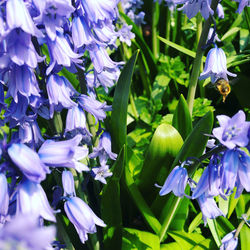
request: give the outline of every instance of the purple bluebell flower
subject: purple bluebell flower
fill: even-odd
[[[104,222],[98,217],[95,214],[91,209],[84,201],[77,197],[70,197],[72,198],[68,198],[64,204],[64,209],[69,219],[74,226],[83,244],[88,238],[88,233],[92,233],[91,234],[96,232],[96,225],[103,227],[105,227],[106,226]]]
[[[49,78],[47,82],[47,89],[50,107],[50,116],[52,119],[54,112],[55,111],[60,112],[63,108],[67,108],[68,109],[78,105],[73,101],[71,100],[71,96],[72,96],[77,93],[71,84],[65,77],[56,75],[57,74],[52,74]]]
[[[73,174],[69,171],[65,171],[67,170],[63,171],[62,176],[62,181],[64,192],[64,196],[70,196],[68,197],[76,196],[75,188],[74,183],[74,179]]]
[[[237,75],[232,73],[227,70],[227,65],[226,56],[223,50],[215,45],[215,48],[209,50],[208,54],[206,58],[205,66],[204,70],[200,75],[199,79],[201,80],[211,77],[211,82],[214,83],[219,79],[222,78],[226,80],[228,80],[227,74],[228,75],[234,77],[238,76]]]
[[[213,135],[219,140],[221,144],[225,145],[227,148],[232,149],[237,146],[243,147],[248,145],[249,141],[248,135],[248,131],[250,127],[250,122],[246,122],[246,117],[243,111],[241,110],[231,118],[227,116],[223,115],[220,115],[216,117],[219,121],[220,127],[213,129]]]
[[[73,138],[69,140],[61,141],[46,140],[42,145],[38,152],[40,158],[42,162],[43,162],[47,165],[53,167],[70,167],[75,168],[78,172],[85,171],[89,171],[88,167],[84,164],[80,162],[77,161],[84,158],[88,155],[88,148],[85,146],[78,146],[82,138],[82,135],[78,135]]]
[[[66,121],[66,125],[65,132],[66,133],[70,131],[77,131],[81,133],[86,133],[86,131],[89,135],[89,133],[86,127],[86,117],[84,112],[79,106],[75,106],[68,110]]]
[[[233,250],[237,248],[238,242],[238,237],[235,237],[235,234],[236,230],[234,230],[228,234],[224,236],[221,242],[222,242],[222,245],[220,246],[220,250]]]
[[[87,48],[92,62],[95,70],[98,73],[102,72],[104,70],[111,70],[120,64],[124,64],[121,62],[119,63],[112,61],[104,47],[96,43],[92,43],[87,46]]]
[[[23,0],[8,0],[6,4],[6,11],[7,15],[6,16],[8,28],[9,29],[11,30],[16,28],[20,28],[27,33],[37,37],[43,37],[42,33],[35,25],[25,4]]]
[[[99,0],[94,0],[96,1],[90,0],[78,0],[81,1],[82,6],[87,16],[90,21],[96,24],[100,23],[100,21],[104,21],[109,19],[112,20],[116,19],[117,17],[117,10],[116,5],[117,7],[117,1],[115,0],[105,0],[107,1]]]
[[[224,18],[224,13],[223,6],[219,3],[216,10],[219,18],[222,19]]]
[[[240,192],[237,189],[238,193],[242,193],[244,187],[249,193],[250,189],[250,184],[249,180],[250,176],[250,158],[244,151],[238,150],[232,149],[234,150],[227,150],[224,154],[222,161],[223,169],[222,173],[221,188],[227,192],[232,191],[236,185],[239,188],[241,192]],[[238,197],[240,195],[238,194],[237,194]]]
[[[122,0],[121,3],[125,13],[136,25],[140,25],[145,23],[144,20],[145,13],[142,11],[139,12],[139,10],[142,6],[143,5],[143,1],[141,0]]]
[[[46,174],[50,172],[48,168],[39,158],[38,154],[30,148],[24,144],[20,144],[14,143],[8,148],[8,154],[13,162],[29,180],[39,183],[42,181],[46,178]]]
[[[26,215],[22,215],[12,218],[10,222],[5,224],[3,228],[1,228],[0,233],[0,249],[19,249],[32,250],[36,249],[37,250],[52,249],[51,245],[50,245],[56,236],[56,230],[55,226],[41,227],[39,225],[39,219],[35,216],[31,214]]]
[[[176,166],[171,172],[167,178],[163,186],[160,191],[160,196],[166,195],[172,191],[176,196],[180,196],[181,197],[185,195],[185,189],[188,179],[188,174],[186,168],[185,168],[181,166]]]
[[[205,169],[195,189],[193,190],[192,199],[195,199],[205,193],[205,195],[210,197],[212,196],[216,196],[222,193],[221,189],[220,188],[221,182],[220,175],[220,171],[219,158],[217,155],[213,155],[210,160],[209,165]]]
[[[241,13],[245,7],[250,7],[250,2],[247,0],[233,0],[240,3],[239,4],[238,8],[236,12],[239,13]]]
[[[71,1],[65,0],[64,1],[58,0],[46,0],[44,1],[37,1],[35,2],[39,5],[36,7],[39,7],[40,14],[39,16],[34,18],[36,22],[40,24],[44,24],[46,32],[49,38],[53,41],[56,39],[56,31],[59,27],[60,29],[66,21],[66,19],[70,17],[71,13],[76,9],[71,5]]]
[[[92,152],[89,156],[89,158],[94,158],[99,157],[99,159],[101,166],[105,166],[106,163],[108,159],[109,158],[113,160],[115,160],[117,156],[117,154],[113,153],[111,149],[111,137],[109,133],[107,132],[103,132],[100,138],[98,146],[93,149],[93,154]]]
[[[21,66],[14,64],[11,68],[8,83],[8,90],[6,98],[12,96],[15,102],[19,102],[18,98],[18,94],[19,92],[22,96],[29,97],[32,95],[36,96],[40,96],[40,90],[37,82],[36,77],[32,69],[25,65]]]
[[[91,169],[93,176],[94,174],[94,179],[99,181],[103,183],[103,184],[107,184],[106,179],[108,177],[112,176],[112,171],[111,173],[108,165],[103,165],[99,167],[95,167]]]
[[[215,31],[213,27],[212,26],[209,30],[208,37],[207,38],[207,42],[211,40],[213,40],[210,42],[215,43],[216,41],[221,42],[221,41],[218,37],[217,33],[215,33]],[[211,36],[215,35],[214,36],[214,37]]]
[[[193,17],[200,11],[202,16],[206,19],[208,19],[208,18],[211,13],[212,16],[214,12],[213,11],[210,6],[211,2],[211,0],[193,0],[189,1],[186,1],[183,7],[182,7],[178,10],[183,10],[183,14],[184,12],[190,20]]]
[[[9,199],[8,189],[8,185],[6,176],[2,173],[0,173],[0,184],[1,188],[0,197],[0,223],[3,223],[8,213]]]
[[[99,120],[102,121],[106,118],[106,114],[105,111],[109,111],[109,106],[106,105],[106,103],[102,103],[93,98],[93,97],[85,95],[81,94],[83,95],[78,96],[77,99],[79,103],[79,104],[84,110],[93,115],[97,123]]]
[[[10,57],[11,61],[20,66],[24,65],[24,64],[32,68],[36,68],[37,67],[37,63],[42,61],[45,59],[38,55],[35,49],[31,40],[31,35],[26,33],[19,29],[15,29],[10,32],[6,38],[7,49],[9,57]]]
[[[135,38],[135,34],[131,32],[132,26],[132,25],[123,24],[122,28],[119,31],[119,37],[121,42],[125,42],[128,46],[131,46],[131,39],[134,39]]]
[[[197,198],[197,200],[199,204],[202,214],[202,216],[205,226],[207,222],[207,218],[212,219],[214,219],[219,216],[225,216],[221,210],[217,207],[216,203],[213,198],[209,197],[206,197],[205,194],[203,194]]]
[[[72,23],[72,39],[74,44],[76,48],[79,48],[83,46],[84,45],[88,45],[92,43],[93,42],[97,42],[93,35],[86,19],[84,16],[75,16]]]
[[[55,219],[54,213],[51,207],[50,206],[45,193],[41,185],[37,183],[30,181],[27,179],[25,180],[24,180],[18,185],[16,197],[16,213],[17,215],[22,214],[33,214],[34,216],[41,217],[46,220],[56,222],[56,217]]]
[[[61,65],[67,67],[71,67],[73,62],[74,63],[82,63],[81,59],[78,58],[82,56],[81,54],[77,54],[71,49],[70,45],[64,35],[58,31],[57,30],[57,35],[55,40],[53,41],[48,38],[46,44],[47,42],[49,52],[50,54],[50,64],[46,71],[46,73],[48,76],[56,65]]]

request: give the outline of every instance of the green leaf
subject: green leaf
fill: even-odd
[[[220,216],[216,218],[217,226],[218,231],[220,238],[224,237],[227,233],[234,230],[234,227],[228,219],[222,216]]]
[[[223,35],[223,38],[222,36],[221,41],[225,40],[229,37],[240,31],[240,28],[238,27],[234,27],[230,29]]]
[[[221,244],[221,240],[218,232],[216,220],[214,219],[207,219],[207,223],[211,233],[216,243],[216,244],[218,248]]]
[[[240,232],[240,236],[241,250],[249,250],[250,242],[250,231],[249,227],[245,224],[244,224]]]
[[[190,249],[192,248],[201,242],[202,242],[206,239],[200,234],[196,233],[188,233],[181,231],[172,231],[168,233],[182,248],[183,249]]]
[[[182,250],[182,247],[176,242],[170,242],[172,243],[165,244],[161,244],[161,246],[160,250]]]
[[[124,175],[127,191],[128,189],[128,192],[132,198],[138,209],[141,213],[146,221],[156,234],[158,234],[160,231],[161,225],[160,223],[154,215],[149,207],[145,201],[133,179],[131,175],[128,167],[125,167],[124,171]],[[131,155],[133,153],[132,149],[128,149],[128,152],[129,150]],[[132,159],[133,157],[129,158]]]
[[[119,152],[123,145],[126,145],[127,127],[127,112],[129,95],[130,87],[131,82],[134,68],[139,51],[137,51],[130,59],[124,67],[119,77],[117,85],[115,89],[114,98],[112,106],[111,124],[111,128],[112,145],[114,152]]]
[[[191,233],[201,224],[202,220],[202,213],[200,212],[193,220],[190,224],[188,230],[189,233]]]
[[[168,174],[170,165],[165,163],[172,162],[173,158],[177,155],[179,151],[182,146],[183,142],[182,138],[176,129],[172,126],[168,124],[159,125],[154,134],[148,149],[144,162],[141,172],[138,179],[138,185],[143,195],[148,198],[147,200],[151,199],[151,194],[155,194],[155,192],[151,192],[152,188],[156,182],[157,175],[159,174],[162,168],[166,168],[165,173],[164,180]]]
[[[200,242],[195,246],[191,249],[193,250],[197,250],[212,249],[216,249],[217,247],[213,240],[209,239],[206,239]]]
[[[160,243],[159,238],[157,235],[147,232],[134,229],[130,228],[124,228],[123,233],[123,239],[122,250],[132,250],[132,249],[136,250],[140,249],[141,250],[146,250],[150,249],[155,250],[160,250]],[[111,249],[115,249],[117,248],[113,248]]]
[[[120,203],[120,186],[119,181],[121,177],[124,166],[125,152],[125,147],[123,147],[113,167],[113,173],[112,177],[108,181],[108,182],[104,187],[101,200],[101,210],[102,218],[108,226],[103,229],[104,233],[104,249],[110,249],[110,247],[114,247],[117,249],[121,249],[122,239],[122,217]]]
[[[196,52],[190,50],[184,47],[170,41],[164,38],[160,37],[158,37],[161,41],[170,46],[183,53],[194,58],[196,57]],[[206,57],[204,55],[202,58],[203,63],[204,62],[206,61]]]
[[[182,138],[186,139],[186,138],[192,130],[192,121],[188,107],[188,106],[185,99],[181,93],[181,95],[177,107],[174,114],[172,123],[174,127],[178,130],[182,137]]]
[[[208,98],[196,98],[194,101],[194,105],[192,115],[193,120],[196,117],[202,117],[209,111],[213,111],[215,110],[213,106],[211,106],[212,101],[207,99]]]
[[[227,218],[229,219],[233,212],[238,202],[239,198],[236,199],[234,198],[236,193],[236,188],[235,188],[233,193],[232,193],[228,199],[229,200],[229,204]]]

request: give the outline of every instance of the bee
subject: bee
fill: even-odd
[[[223,100],[224,103],[226,99],[226,98],[231,91],[231,88],[229,82],[223,78],[218,79],[215,83],[215,86],[218,91],[219,91],[222,96]]]

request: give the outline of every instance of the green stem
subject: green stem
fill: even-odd
[[[152,24],[152,43],[153,53],[155,58],[158,58],[159,54],[159,39],[156,37],[159,35],[158,28],[159,16],[160,12],[159,3],[156,1],[157,2],[153,3],[153,7]]]
[[[210,16],[205,22],[198,45],[195,59],[194,60],[192,72],[191,74],[189,87],[188,92],[187,101],[189,109],[191,116],[192,116],[193,105],[195,96],[196,89],[200,71],[200,69],[202,61],[202,57],[204,53],[203,49],[202,51],[202,46],[204,46],[208,35],[209,29],[213,20],[211,14]],[[219,0],[212,0],[211,8],[215,11],[217,7]]]
[[[60,112],[55,112],[53,117],[53,121],[55,129],[57,133],[57,134],[61,134],[63,131],[63,124]]]
[[[170,40],[170,36],[171,20],[171,12],[167,6],[166,7],[166,29],[165,38],[168,40]],[[169,45],[165,44],[165,54],[169,53],[168,52],[168,46]]]
[[[131,108],[133,115],[136,120],[138,120],[138,118],[139,116],[137,111],[136,108],[133,95],[132,96],[131,90],[129,96],[130,100]]]
[[[242,220],[237,229],[234,237],[237,238],[242,228],[245,223],[245,220]],[[249,207],[247,212],[246,215],[246,221],[250,215],[250,207]]]

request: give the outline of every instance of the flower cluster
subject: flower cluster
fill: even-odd
[[[52,208],[45,192],[41,184],[54,169],[63,168],[73,169],[80,173],[86,172],[96,180],[106,183],[105,178],[113,174],[109,171],[108,159],[116,160],[116,155],[111,150],[111,138],[107,131],[102,132],[102,123],[106,117],[106,112],[111,110],[111,106],[97,99],[96,88],[103,87],[106,92],[118,79],[122,62],[114,62],[106,50],[116,48],[116,41],[119,37],[124,42],[124,30],[118,30],[115,25],[119,17],[116,0],[75,0],[73,6],[70,0],[50,0],[38,1],[10,0],[1,2],[0,23],[0,107],[3,117],[0,126],[9,126],[11,133],[0,141],[0,179],[2,190],[0,194],[0,222],[5,228],[0,234],[0,245],[5,244],[5,239],[23,240],[24,244],[29,249],[43,249],[53,240],[55,233],[54,226],[47,230],[38,224],[34,225],[34,221],[43,219],[52,222],[56,222],[55,212]],[[87,233],[95,233],[95,225],[106,226],[79,197],[75,197],[75,192],[70,193],[67,187],[71,181],[69,177],[64,177],[63,183],[66,194],[64,210],[70,220],[75,226],[83,243],[88,239]],[[97,134],[101,134],[98,147],[89,155],[88,145],[92,144],[93,134],[89,130],[86,116],[92,116],[95,124],[99,124],[99,130]],[[12,223],[22,224],[21,218],[28,215],[32,215],[33,220],[29,223],[22,234],[16,234]],[[44,241],[34,246],[33,240],[28,238],[30,230],[34,234],[44,234]],[[77,91],[72,84],[72,78],[67,76],[78,73],[82,92]],[[87,156],[96,159],[95,165],[88,166]],[[64,131],[62,123],[60,128],[61,111],[66,118]],[[45,124],[46,131],[41,132],[39,124]],[[75,214],[78,210],[82,213],[83,217]],[[53,127],[58,128],[55,133]]]
[[[249,152],[247,152],[250,142],[249,138],[250,126],[250,122],[247,122],[244,112],[241,110],[231,118],[224,115],[217,116],[220,126],[220,127],[213,129],[213,136],[218,140],[220,144],[215,146],[212,150],[216,150],[219,152],[212,154],[208,166],[204,169],[203,173],[197,183],[188,176],[187,169],[183,166],[192,164],[192,161],[186,161],[180,166],[174,168],[166,180],[160,192],[160,195],[164,195],[172,191],[177,196],[186,196],[192,199],[197,199],[201,209],[203,216],[204,223],[206,224],[207,218],[212,219],[224,214],[217,206],[214,197],[220,195],[224,200],[233,193],[234,189],[236,189],[235,199],[240,196],[244,189],[248,192],[250,192],[250,159]],[[192,196],[185,195],[185,189],[187,184],[191,185]],[[219,146],[222,150],[218,150]]]

